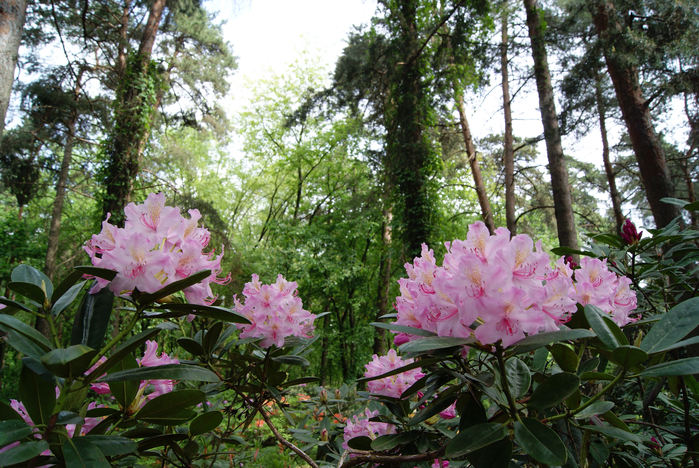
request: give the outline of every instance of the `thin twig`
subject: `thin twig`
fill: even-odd
[[[313,468],[319,468],[315,461],[306,454],[292,443],[283,437],[273,424],[269,416],[261,406],[258,410],[267,425],[281,444],[292,450],[294,452],[310,465]]]
[[[375,454],[374,452],[349,449],[345,451],[338,465],[338,468],[349,468],[366,463],[394,463],[411,462],[409,463],[438,459],[444,454],[445,446],[435,451],[419,454],[400,456]],[[358,455],[357,457],[349,458],[351,455]]]

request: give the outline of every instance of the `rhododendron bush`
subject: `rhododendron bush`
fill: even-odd
[[[373,325],[393,332],[393,348],[368,360],[356,387],[345,385],[335,391],[311,386],[319,379],[305,375],[314,341],[315,315],[304,306],[300,285],[279,275],[267,285],[256,273],[226,308],[210,286],[231,279],[221,268],[222,255],[209,248],[210,233],[199,224],[200,212],[167,206],[163,194],[151,194],[143,204],[129,204],[123,229],[108,222],[84,244],[91,264],[82,266],[56,285],[40,272],[24,264],[14,270],[9,287],[16,297],[1,298],[0,329],[7,344],[23,355],[18,398],[0,404],[0,466],[152,466],[203,467],[244,466],[258,455],[246,431],[268,430],[266,435],[299,459],[300,466],[506,467],[515,466],[691,466],[697,455],[697,411],[699,358],[685,356],[685,347],[699,341],[687,336],[699,323],[699,300],[692,286],[674,296],[663,294],[671,281],[683,285],[683,269],[693,265],[691,256],[677,267],[655,251],[664,241],[692,245],[693,237],[673,226],[644,238],[628,222],[621,236],[601,235],[587,252],[557,250],[557,257],[526,235],[511,236],[503,227],[490,234],[482,222],[471,225],[465,240],[446,242],[446,253],[439,263],[428,246],[406,266],[393,313]],[[48,339],[14,315],[20,312],[46,318],[52,332]],[[113,314],[120,314],[120,328],[108,330]],[[667,254],[696,253],[692,246]],[[75,318],[62,312],[77,303]],[[62,329],[70,329],[70,342],[61,339]]]

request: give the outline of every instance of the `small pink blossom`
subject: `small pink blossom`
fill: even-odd
[[[372,418],[378,415],[378,411],[371,411],[367,409],[359,416],[355,415],[352,420],[348,420],[344,432],[344,441],[342,445],[343,449],[349,449],[348,441],[356,437],[365,436],[373,440],[382,435],[397,433],[394,425],[387,423],[368,421]]]
[[[367,382],[367,387],[370,392],[375,394],[398,398],[411,386],[424,375],[418,367],[398,374]],[[386,356],[373,355],[373,360],[369,363],[365,365],[366,370],[364,377],[375,377],[413,363],[415,359],[403,359],[397,356],[396,350],[390,349]]]

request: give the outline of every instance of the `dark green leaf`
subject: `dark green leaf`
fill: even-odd
[[[585,381],[592,380],[601,380],[610,381],[614,379],[614,376],[605,373],[595,372],[585,372],[580,375],[581,380]]]
[[[601,414],[603,414],[610,410],[614,407],[614,403],[609,401],[597,401],[575,415],[575,419],[582,419],[587,418]]]
[[[541,410],[557,405],[563,401],[577,390],[580,384],[580,378],[576,375],[571,373],[563,372],[551,376],[540,385],[534,391],[529,401],[529,406],[536,409]]]
[[[45,292],[45,297],[52,297],[53,289],[52,283],[46,275],[40,271],[26,264],[20,264],[11,272],[11,282],[21,282],[34,284],[40,289]]]
[[[659,349],[655,348],[654,354],[660,353],[675,349],[682,348],[699,343],[699,336],[694,337],[690,338],[675,343]]]
[[[60,411],[57,419],[56,424],[60,425],[75,424],[84,424],[85,422],[83,418],[78,414],[74,412],[68,411]]]
[[[216,322],[207,330],[202,340],[202,346],[206,354],[207,355],[211,355],[216,349],[216,345],[223,329],[223,322]]]
[[[620,345],[615,334],[610,328],[607,322],[603,319],[606,315],[604,311],[593,305],[586,305],[584,309],[584,313],[590,325],[604,345],[611,350],[613,350]]]
[[[160,332],[160,330],[156,328],[148,329],[133,336],[117,348],[113,354],[102,364],[88,376],[91,381],[99,377],[110,369],[115,365],[120,362],[133,351]]]
[[[222,413],[218,411],[211,411],[200,414],[189,424],[189,432],[190,436],[194,436],[206,433],[212,431],[220,425],[223,419]]]
[[[621,429],[613,427],[601,426],[580,426],[580,430],[587,430],[600,433],[606,436],[618,439],[632,441],[630,442],[642,443],[642,439],[636,434],[629,432],[627,432]]]
[[[19,420],[23,421],[21,416],[8,404],[0,400],[0,421]]]
[[[142,305],[152,304],[158,300],[171,295],[184,289],[200,282],[211,275],[211,270],[203,270],[193,274],[188,277],[170,284],[153,293],[142,293],[139,299],[139,303]]]
[[[532,418],[523,418],[521,422],[517,421],[514,426],[515,434],[515,439],[522,448],[531,456],[538,461],[545,464],[553,466],[561,466],[565,464],[567,459],[567,451],[565,446],[554,430],[546,426],[537,420]]]
[[[28,338],[47,352],[53,349],[53,348],[49,341],[39,332],[32,327],[14,317],[0,313],[0,328],[12,329]]]
[[[200,343],[190,338],[186,337],[182,337],[177,339],[178,345],[190,353],[195,356],[203,356],[205,353],[203,348]]]
[[[15,331],[10,329],[5,337],[6,343],[13,348],[23,354],[38,359],[45,354],[45,351],[32,341],[23,335]]]
[[[188,434],[182,434],[178,433],[176,434],[163,434],[151,437],[143,440],[138,443],[138,450],[141,452],[152,448],[159,447],[171,444],[171,443],[183,440],[188,439]]]
[[[106,459],[104,455],[97,447],[84,437],[76,437],[66,441],[63,446],[63,453],[65,457],[66,465],[72,468],[111,468],[110,464]]]
[[[80,438],[86,440],[99,449],[102,454],[108,457],[128,454],[134,452],[137,448],[137,443],[125,437],[109,435],[87,435]]]
[[[505,362],[506,373],[510,390],[516,399],[523,397],[527,392],[531,383],[531,374],[527,365],[522,361],[516,358],[512,358]]]
[[[692,357],[663,363],[647,368],[638,374],[639,376],[648,378],[653,377],[680,376],[685,375],[693,375],[699,373],[699,357]]]
[[[366,382],[380,379],[394,375],[400,374],[409,370],[429,365],[434,363],[443,361],[443,358],[429,358],[425,359],[422,359],[393,370],[392,370],[380,375],[372,377],[367,377],[357,380],[357,382]]]
[[[379,328],[387,329],[399,333],[405,333],[418,336],[427,337],[432,337],[437,336],[437,334],[426,330],[400,325],[393,323],[373,322],[369,325]]]
[[[113,280],[117,276],[117,272],[113,270],[96,267],[88,265],[81,266],[76,266],[74,269],[83,274],[103,279],[109,281]]]
[[[49,445],[46,441],[42,441],[23,443],[4,452],[0,458],[0,467],[7,467],[27,461],[39,455],[43,452],[49,449]]]
[[[513,447],[512,441],[506,437],[466,455],[468,459],[474,468],[509,468]]]
[[[356,450],[371,451],[371,447],[372,439],[366,436],[358,436],[360,437],[355,437],[347,441],[347,445],[351,448]]]
[[[137,419],[146,421],[150,419],[167,417],[168,413],[173,413],[179,410],[189,408],[203,402],[206,398],[205,393],[200,390],[190,389],[166,393],[155,398],[146,403],[136,415]]]
[[[160,307],[156,310],[168,310],[171,312],[154,313],[150,313],[145,316],[155,318],[176,318],[191,314],[215,320],[220,320],[227,323],[236,323],[249,324],[250,322],[247,318],[228,309],[221,307],[193,304],[171,303]]]
[[[507,426],[499,423],[482,423],[461,431],[447,444],[446,453],[446,458],[453,458],[462,456],[498,441],[507,436]]]
[[[86,412],[86,417],[94,418],[99,417],[103,417],[108,416],[119,413],[119,410],[115,408],[101,407],[99,408],[94,408]]]
[[[272,360],[278,362],[282,364],[295,365],[299,366],[306,367],[310,366],[310,362],[306,359],[300,356],[292,355],[284,355],[282,356],[273,357]]]
[[[449,390],[439,395],[439,398],[428,404],[425,408],[421,410],[406,423],[410,426],[415,425],[430,418],[435,415],[443,411],[456,401],[457,396],[453,394],[453,390],[449,396]]]
[[[615,349],[612,354],[612,360],[617,364],[627,369],[632,368],[644,362],[648,359],[648,354],[641,349],[634,346],[626,345],[628,346],[621,346]]]
[[[42,306],[43,306],[46,300],[46,295],[44,291],[40,287],[36,285],[31,283],[15,282],[10,282],[7,284],[7,288],[33,301]]]
[[[56,377],[44,367],[40,360],[38,360],[30,356],[23,356],[22,361],[23,365],[27,367],[42,378],[46,382],[54,386],[58,385],[57,384]]]
[[[562,330],[550,332],[540,333],[528,336],[514,344],[513,352],[510,354],[522,354],[517,350],[527,348],[525,352],[528,352],[539,347],[547,345],[555,342],[575,340],[585,338],[590,338],[596,336],[593,331],[585,329],[575,329],[571,330]]]
[[[74,345],[67,348],[61,348],[53,350],[41,357],[41,361],[45,368],[57,376],[64,378],[80,376],[83,372],[89,368],[91,359],[96,353],[96,351],[84,345]]]
[[[310,383],[319,381],[320,379],[316,377],[305,377],[303,378],[295,379],[288,381],[281,385],[282,388],[298,385]]]
[[[83,282],[78,283],[73,286],[52,305],[51,313],[55,316],[59,315],[59,314],[70,306],[82,289],[86,282],[82,281]]]
[[[110,391],[122,408],[128,408],[136,397],[140,386],[140,380],[138,381],[119,381],[109,382]],[[139,365],[134,357],[128,354],[126,357],[107,371],[108,375],[131,370],[139,369]]]
[[[476,342],[476,338],[440,337],[427,337],[412,341],[404,344],[399,347],[400,351],[404,353],[428,351],[472,344]]]
[[[27,414],[35,424],[48,424],[49,421],[55,407],[56,399],[55,387],[49,384],[28,367],[24,365],[21,371],[19,383],[19,392],[20,398],[26,409]]]
[[[649,354],[660,352],[681,340],[690,332],[699,325],[699,297],[695,297],[681,303],[674,307],[661,318],[652,328],[640,344],[640,348]]]
[[[73,270],[72,272],[68,274],[54,290],[50,300],[54,304],[84,276],[80,271]]]
[[[33,310],[28,307],[18,302],[8,299],[4,297],[0,297],[0,303],[8,307],[0,312],[1,313],[5,313],[13,309],[19,309],[27,312],[31,312]]]
[[[569,347],[559,343],[555,343],[549,350],[555,361],[563,371],[575,373],[577,371],[578,363],[578,358],[574,351]]]
[[[397,446],[412,442],[421,433],[418,431],[409,431],[404,433],[381,435],[371,442],[371,449],[375,451],[382,451],[389,450]]]
[[[0,422],[0,447],[3,447],[16,441],[18,441],[30,435],[34,432],[33,428],[29,426],[22,420],[12,419],[14,420],[4,421]]]
[[[113,308],[114,294],[106,287],[94,294],[88,293],[84,295],[76,313],[71,334],[71,344],[82,344],[94,349],[101,349],[111,316]]]

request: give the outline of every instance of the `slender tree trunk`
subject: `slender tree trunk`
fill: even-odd
[[[661,228],[671,223],[680,213],[679,207],[661,202],[662,198],[676,196],[664,153],[654,129],[649,108],[641,90],[637,69],[624,58],[628,52],[622,41],[618,40],[623,33],[622,26],[618,20],[612,4],[609,0],[590,0],[589,6],[597,32],[602,43],[608,71],[614,85],[617,99],[620,105],[639,168],[649,204],[657,227]]]
[[[11,94],[12,86],[14,79],[14,72],[18,58],[18,52],[25,20],[27,0],[3,0],[0,4],[0,141],[4,128],[4,124]]]
[[[391,228],[392,214],[390,210],[384,210],[384,220],[382,223],[382,241],[381,258],[379,266],[379,274],[377,304],[377,314],[376,321],[379,322],[381,317],[389,312],[389,293],[390,285],[391,259],[390,250],[391,252]],[[373,348],[373,352],[378,355],[386,355],[386,336],[385,329],[376,327]]]
[[[508,56],[508,23],[509,19],[508,10],[508,1],[506,0],[502,3],[501,24],[501,65],[503,100],[503,107],[505,123],[503,162],[505,173],[505,202],[506,226],[512,236],[516,235],[515,195],[514,178],[514,149],[513,132],[511,110],[511,100],[509,91]]]
[[[482,215],[483,220],[492,235],[495,231],[495,225],[490,205],[478,162],[477,155],[463,105],[463,96],[455,87],[456,100],[460,118],[460,124],[469,162],[471,169]]]
[[[567,167],[563,153],[556,109],[548,64],[542,23],[539,14],[537,0],[524,0],[527,18],[527,22],[532,51],[538,94],[548,158],[557,228],[560,245],[576,249],[578,245]]]
[[[323,336],[321,340],[321,345],[320,374],[320,385],[324,387],[328,384],[328,365],[329,337],[330,314],[328,314],[323,317]]]
[[[616,186],[614,171],[609,157],[610,153],[606,125],[606,115],[601,88],[601,77],[596,73],[596,85],[595,89],[597,105],[603,149],[603,160],[607,179],[609,187],[612,204],[615,220],[617,234],[620,234],[624,222],[624,218],[621,206],[621,199]]]
[[[148,140],[152,123],[152,109],[157,102],[157,91],[150,58],[166,0],[155,0],[151,6],[137,55],[133,58],[127,60],[117,91],[117,108],[115,112],[115,124],[111,139],[111,145],[108,149],[109,158],[105,179],[106,191],[102,204],[103,216],[112,212],[112,220],[117,224],[123,224],[123,210],[130,198],[134,181],[139,172],[142,154]]]

